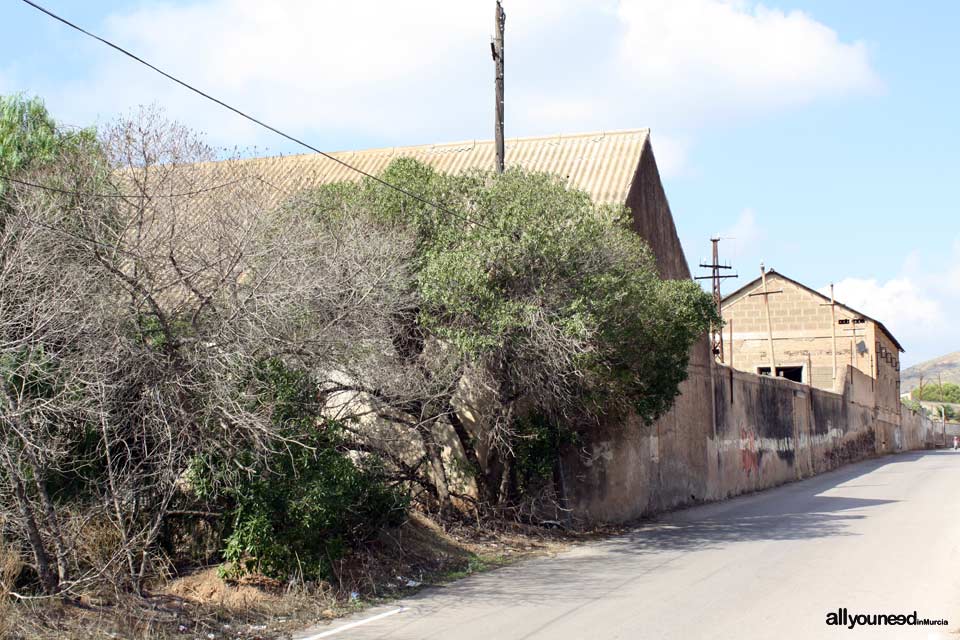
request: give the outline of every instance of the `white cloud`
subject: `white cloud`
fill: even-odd
[[[459,63],[470,60],[467,43],[482,50],[491,20],[482,20],[477,5],[431,0],[419,2],[415,11],[401,3],[312,1],[308,0],[268,3],[257,0],[212,0],[183,6],[153,5],[107,19],[107,34],[164,69],[280,127],[303,131],[342,130],[376,137],[430,123],[434,126],[453,117],[449,100],[438,100],[444,81],[450,79]],[[254,143],[265,139],[261,132],[216,106],[212,106],[131,61],[107,51],[91,82],[84,82],[66,92],[85,99],[63,101],[102,111],[106,96],[113,104],[136,105],[157,100],[178,116],[222,138]]]
[[[619,51],[625,75],[635,79],[635,85],[644,96],[663,96],[663,106],[688,118],[703,119],[716,114],[749,112],[802,104],[821,98],[875,90],[880,84],[870,65],[867,48],[863,43],[843,43],[835,31],[800,11],[787,12],[744,1],[701,0],[623,0],[618,12],[625,28]]]
[[[908,332],[928,330],[941,325],[945,319],[941,303],[910,278],[900,277],[882,283],[875,279],[847,278],[835,283],[835,294],[837,301],[863,312],[883,322],[895,332],[898,328]]]
[[[875,279],[847,278],[835,283],[835,295],[837,300],[882,322],[905,347],[908,353],[906,360],[910,363],[916,362],[918,354],[922,359],[950,351],[943,343],[943,331],[946,327],[948,313],[938,296],[920,281],[904,276],[881,282]],[[825,295],[829,295],[829,287],[820,290]]]
[[[423,0],[414,6],[385,0],[287,0],[279,4],[252,0],[197,0],[188,4],[152,4],[110,17],[101,30],[150,61],[279,126],[310,137],[320,145],[387,144],[490,137],[493,69],[488,44],[493,25],[492,2]],[[715,0],[507,0],[507,120],[508,136],[652,126],[664,174],[681,172],[698,128],[708,123],[872,90],[879,85],[864,44],[844,42],[836,32],[803,12],[775,10],[752,2]],[[160,102],[175,116],[212,135],[216,142],[269,143],[276,139],[110,51],[98,48],[90,74],[68,87],[51,87],[50,103],[68,120],[84,123],[141,104]]]
[[[609,36],[615,43],[605,58],[595,60],[590,74],[576,78],[577,95],[556,90],[523,96],[524,110],[532,121],[547,122],[556,130],[577,122],[589,122],[591,127],[637,118],[672,131],[686,131],[710,124],[779,109],[805,105],[816,100],[875,93],[883,84],[871,66],[868,48],[863,42],[843,42],[837,32],[803,12],[773,9],[754,2],[727,0],[622,0],[617,3]]]
[[[896,276],[887,280],[870,277],[849,277],[836,283],[835,292],[838,300],[883,322],[895,335],[907,351],[903,362],[907,366],[960,349],[960,337],[955,330],[956,318],[960,317],[960,235],[937,242],[934,238],[921,251],[913,250],[906,255]],[[829,295],[829,287],[822,287],[821,293]]]

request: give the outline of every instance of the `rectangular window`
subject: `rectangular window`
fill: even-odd
[[[776,366],[777,377],[781,377],[800,383],[804,383],[804,366]],[[770,367],[757,367],[757,373],[761,375],[770,375]]]

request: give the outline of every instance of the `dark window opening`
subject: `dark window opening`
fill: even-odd
[[[803,383],[803,366],[789,366],[779,367],[776,368],[777,373],[777,377],[782,377],[798,383]],[[758,367],[757,372],[761,375],[770,375],[770,367]]]

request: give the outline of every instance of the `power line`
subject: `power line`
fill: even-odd
[[[5,180],[25,187],[38,189],[64,195],[81,197],[100,198],[131,199],[144,198],[148,199],[189,197],[224,188],[250,179],[261,183],[285,195],[292,200],[297,200],[321,208],[325,207],[319,203],[300,194],[292,193],[278,186],[259,176],[252,176],[248,178],[242,178],[209,187],[186,192],[167,194],[158,193],[154,194],[99,193],[69,190],[31,182],[0,174],[0,180]]]
[[[270,131],[339,164],[344,167],[439,211],[455,217],[469,223],[488,228],[489,226],[473,220],[461,214],[371,174],[309,144],[298,138],[270,125],[166,72],[129,51],[77,25],[36,3],[31,0],[21,0],[26,4],[77,31],[100,42],[147,67],[172,81],[197,94]]]

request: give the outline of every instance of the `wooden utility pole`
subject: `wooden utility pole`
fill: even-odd
[[[830,306],[831,310],[832,343],[833,369],[834,388],[836,388],[836,382],[838,375],[837,348],[836,319],[836,303],[834,293],[834,284],[830,283],[830,304],[822,303],[821,306]]]
[[[939,406],[941,414],[942,434],[942,439],[944,446],[946,446],[945,425],[946,421],[945,414],[945,410],[942,380],[942,375],[938,372],[938,391],[940,404]]]
[[[947,445],[945,430],[945,425],[946,421],[945,416],[945,409],[944,405],[941,405],[942,432],[942,441],[945,448]]]
[[[505,160],[504,124],[504,45],[505,23],[506,18],[500,0],[497,0],[495,18],[495,36],[491,45],[492,53],[495,64],[495,135],[496,157],[496,169],[498,173],[503,173]]]
[[[842,319],[836,322],[839,325],[849,325],[851,328],[845,328],[844,331],[850,331],[850,345],[851,357],[850,365],[855,368],[857,368],[856,363],[858,356],[856,353],[856,338],[863,333],[858,335],[857,331],[865,331],[865,330],[857,326],[866,322],[865,318],[855,317],[847,319]]]
[[[729,365],[732,369],[734,361],[734,352],[733,329],[733,319],[731,318],[729,322],[729,340],[730,350]]]
[[[768,336],[769,359],[770,365],[770,376],[777,377],[774,351],[773,334],[769,306],[769,295],[784,293],[782,289],[775,291],[768,291],[765,266],[762,262],[760,266],[761,272],[762,288],[762,292],[747,294],[750,296],[763,296]]]
[[[710,275],[696,276],[696,280],[708,279],[712,280],[712,293],[718,316],[722,319],[722,304],[721,283],[724,278],[737,278],[736,274],[721,275],[721,270],[733,268],[729,265],[720,264],[718,246],[720,238],[714,236],[711,240],[712,246],[712,261],[708,264],[700,263],[700,268],[709,268],[711,271]],[[722,329],[720,325],[711,326],[712,353],[722,364],[724,361],[724,349]],[[731,339],[731,350],[732,348],[732,337]]]

